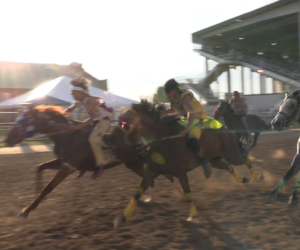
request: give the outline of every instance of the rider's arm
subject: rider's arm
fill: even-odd
[[[242,113],[246,113],[246,104],[243,98],[240,103],[241,104],[239,112]]]
[[[78,130],[83,128],[89,125],[93,122],[94,116],[93,109],[94,111],[95,107],[99,106],[99,102],[93,98],[90,98],[87,103],[87,107],[90,118],[87,119],[82,122],[78,125],[72,127],[72,130]]]
[[[66,113],[70,113],[74,111],[77,107],[78,108],[79,105],[78,102],[74,102],[73,104],[64,110]]]
[[[190,128],[193,122],[194,118],[194,110],[192,106],[191,100],[191,96],[189,95],[185,95],[182,99],[182,103],[187,113],[188,121],[188,123],[185,129],[186,132],[189,131]]]
[[[175,108],[173,104],[171,104],[171,108],[165,111],[162,111],[161,114],[163,116],[168,115],[166,114],[177,113],[177,109]]]

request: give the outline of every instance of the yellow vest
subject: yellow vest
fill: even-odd
[[[182,88],[178,88],[178,95],[174,98],[171,99],[171,105],[173,105],[182,116],[186,116],[187,114],[187,113],[182,103],[182,98],[186,95],[190,95],[192,96],[192,100],[191,101],[194,112],[194,118],[199,119],[203,119],[207,116],[207,112],[206,111],[202,106],[200,102],[195,98],[192,92]]]

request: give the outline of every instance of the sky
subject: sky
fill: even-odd
[[[197,0],[57,0],[0,0],[0,29],[2,33],[0,43],[0,61],[67,64],[74,62],[81,63],[87,72],[99,79],[108,79],[108,92],[136,100],[141,98],[153,96],[158,86],[162,86],[168,79],[175,77],[184,77],[188,78],[201,77],[205,76],[204,58],[193,51],[192,33],[218,23],[274,2],[274,0],[213,0],[207,1]]]

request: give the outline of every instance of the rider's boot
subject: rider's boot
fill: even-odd
[[[200,163],[203,169],[204,173],[204,174],[207,179],[210,178],[210,177],[212,173],[212,169],[209,161],[205,158],[203,153],[203,149],[201,148],[199,153],[198,154],[198,155],[200,159],[199,163]]]

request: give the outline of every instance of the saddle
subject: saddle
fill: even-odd
[[[173,114],[171,115],[167,115],[165,116],[161,119],[160,119],[159,123],[163,124],[167,124],[173,122],[177,122],[181,120],[181,116],[177,114]]]
[[[235,115],[233,116],[234,118],[234,130],[238,131],[240,130],[244,130],[244,126],[241,120],[241,116],[239,115]]]

